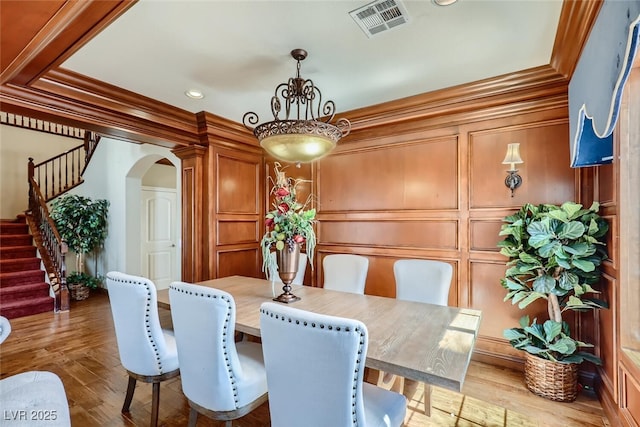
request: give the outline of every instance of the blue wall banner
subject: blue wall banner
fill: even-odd
[[[640,42],[640,0],[605,0],[588,38],[569,85],[569,109],[571,152],[571,167],[580,167],[611,163],[613,159],[613,132],[617,119],[623,90]]]

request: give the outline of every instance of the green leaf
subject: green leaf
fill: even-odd
[[[585,272],[590,272],[595,270],[595,264],[592,262],[584,260],[577,259],[573,259],[571,262],[573,266]]]
[[[542,325],[535,323],[533,323],[533,324],[524,328],[524,331],[529,334],[535,337],[541,341],[546,343],[545,334],[545,333]]]
[[[531,264],[541,265],[538,259],[525,252],[520,252],[519,257],[519,259],[523,261],[524,263]]]
[[[565,337],[550,345],[549,344],[549,349],[560,353],[564,355],[569,355],[575,352],[577,348],[574,340],[570,339],[572,338]]]
[[[514,305],[523,299],[528,295],[529,295],[529,291],[515,291],[512,297],[512,305]]]
[[[518,305],[519,308],[522,309],[526,307],[533,302],[540,298],[546,298],[546,295],[538,292],[531,292],[526,298],[521,301]]]
[[[503,332],[503,337],[510,341],[513,340],[518,340],[524,338],[526,338],[526,335],[522,334],[517,328],[513,328],[509,329],[505,329]]]
[[[565,202],[560,208],[565,212],[566,212],[568,219],[572,219],[576,218],[576,214],[581,210],[582,206],[583,205],[571,202]]]
[[[576,242],[569,245],[564,245],[563,248],[565,251],[573,255],[580,256],[584,256],[588,253],[590,249],[590,245],[584,242]]]
[[[504,280],[504,287],[510,290],[528,290],[528,288],[524,285],[516,281],[515,281],[508,278]]]
[[[561,267],[565,269],[570,269],[571,267],[570,261],[564,258],[558,257],[556,259],[557,264]]]
[[[568,291],[572,289],[578,285],[578,277],[574,274],[567,271],[563,271],[558,278],[558,286],[563,289]]]
[[[567,213],[561,210],[555,210],[548,213],[548,216],[563,222],[568,222],[568,217]]]
[[[593,363],[597,365],[602,365],[602,363],[601,359],[590,353],[586,352],[580,352],[576,353],[576,356],[580,357],[585,360]]]
[[[585,230],[585,226],[581,223],[577,221],[572,221],[561,225],[558,237],[562,239],[576,239],[580,237],[584,234]]]
[[[545,274],[537,277],[534,281],[532,286],[535,291],[542,294],[549,293],[555,288],[556,282],[554,278],[550,276]]]
[[[540,247],[537,252],[540,256],[544,258],[548,258],[552,256],[556,251],[558,249],[562,247],[562,245],[559,241],[555,240],[548,243],[547,243]]]
[[[531,235],[527,241],[530,246],[534,248],[539,248],[550,243],[553,236],[549,234],[545,234],[541,233],[539,234]]]
[[[545,353],[547,351],[546,349],[542,349],[534,346],[529,345],[524,348],[524,350],[531,354],[536,355],[541,353]]]
[[[560,322],[556,322],[551,320],[544,321],[543,327],[546,337],[545,341],[550,342],[554,339],[560,334],[562,329],[562,325]]]
[[[519,323],[522,329],[530,325],[530,320],[529,315],[524,315],[526,316],[522,316],[519,320]],[[535,318],[534,321],[535,323]]]

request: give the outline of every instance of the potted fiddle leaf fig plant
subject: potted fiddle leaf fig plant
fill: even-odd
[[[85,271],[85,256],[89,253],[93,254],[96,265],[95,270],[97,274],[97,251],[102,247],[107,235],[107,223],[109,200],[96,200],[78,195],[65,195],[52,203],[51,216],[61,237],[76,254],[75,271],[66,276],[71,296],[75,300],[87,299],[90,289],[97,288],[102,279],[100,275],[92,276]]]
[[[504,301],[509,300],[523,310],[539,298],[546,300],[549,319],[539,321],[526,315],[520,319],[520,326],[504,330],[504,336],[514,348],[525,351],[525,381],[529,389],[536,394],[558,401],[573,401],[577,394],[577,365],[586,360],[598,364],[602,361],[594,355],[580,349],[594,346],[571,337],[570,325],[563,319],[563,314],[569,311],[586,311],[608,307],[606,302],[596,297],[601,274],[600,265],[607,257],[604,239],[608,229],[606,221],[598,215],[599,205],[596,201],[588,210],[578,203],[568,202],[559,206],[547,204],[537,205],[525,204],[516,214],[504,217],[500,235],[506,237],[498,245],[501,253],[509,258],[505,275],[500,282],[507,292]],[[559,385],[557,379],[564,375],[572,383]]]

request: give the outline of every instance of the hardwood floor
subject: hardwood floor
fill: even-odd
[[[12,333],[0,347],[0,374],[1,378],[31,370],[45,370],[54,372],[60,376],[65,386],[73,425],[78,427],[93,426],[146,426],[149,422],[151,406],[151,385],[138,384],[129,414],[120,413],[126,390],[127,376],[119,361],[113,324],[107,295],[99,293],[82,302],[72,302],[71,312],[59,314],[44,313],[11,320]],[[522,373],[477,362],[471,362],[462,395],[434,387],[432,395],[432,417],[423,415],[422,386],[418,385],[410,394],[406,422],[406,427],[445,426],[540,426],[559,427],[582,426],[609,426],[597,399],[582,395],[573,403],[557,403],[533,395],[524,386]],[[166,426],[183,426],[187,424],[189,409],[178,378],[162,383],[159,424]],[[235,427],[261,427],[270,425],[268,403],[234,423]],[[222,426],[222,424],[199,416],[198,426]],[[163,324],[170,322],[170,313],[160,310]]]

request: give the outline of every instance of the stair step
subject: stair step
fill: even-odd
[[[16,222],[10,222],[2,221],[0,224],[0,234],[13,234],[17,235],[24,234],[28,234],[28,225],[22,221],[22,223]]]
[[[0,272],[4,273],[26,271],[32,270],[36,270],[40,269],[41,260],[35,256],[30,258],[26,258],[6,259],[0,260]]]
[[[44,282],[45,276],[45,272],[41,270],[32,270],[28,271],[8,272],[0,272],[0,287],[4,288],[6,287],[17,286],[31,283]]]
[[[14,259],[21,258],[29,258],[36,257],[36,248],[33,246],[10,246],[6,247],[2,246],[4,247],[0,247],[0,260]]]
[[[49,285],[44,282],[38,282],[36,283],[32,283],[16,286],[4,287],[0,288],[0,306],[5,306],[10,303],[16,301],[23,301],[33,299],[33,298],[49,296]]]
[[[54,298],[47,296],[45,297],[37,297],[26,301],[22,300],[12,302],[0,305],[0,315],[10,319],[46,312],[53,312],[54,308]]]
[[[30,234],[2,234],[0,237],[0,245],[4,247],[9,246],[28,246],[33,244],[32,237]]]

